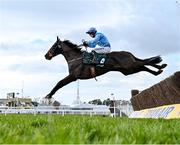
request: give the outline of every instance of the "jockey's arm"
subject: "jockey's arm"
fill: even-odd
[[[95,47],[100,39],[100,35],[98,34],[97,34],[94,39],[91,40],[86,42],[88,46],[88,47],[92,48],[96,48]]]

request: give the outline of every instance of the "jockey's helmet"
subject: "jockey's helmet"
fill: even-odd
[[[90,29],[86,32],[87,34],[91,34],[95,35],[97,31],[96,28],[93,27],[89,28]]]

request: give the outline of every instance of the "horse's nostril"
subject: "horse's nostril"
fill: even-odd
[[[50,58],[47,54],[43,57],[45,57],[45,59],[50,60]]]

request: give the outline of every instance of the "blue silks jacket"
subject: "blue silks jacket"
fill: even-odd
[[[98,45],[101,47],[110,47],[110,44],[108,40],[104,34],[97,32],[95,35],[95,36],[92,40],[88,41],[85,42],[87,43],[88,47],[95,48],[97,44]]]

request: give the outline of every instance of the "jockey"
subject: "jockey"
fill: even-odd
[[[97,53],[109,53],[111,49],[110,43],[109,42],[106,36],[103,34],[99,32],[97,32],[96,28],[92,27],[85,33],[89,34],[89,36],[93,38],[92,40],[88,41],[84,41],[83,44],[85,47],[95,48],[92,50],[95,51]],[[98,45],[100,47],[95,47]]]

